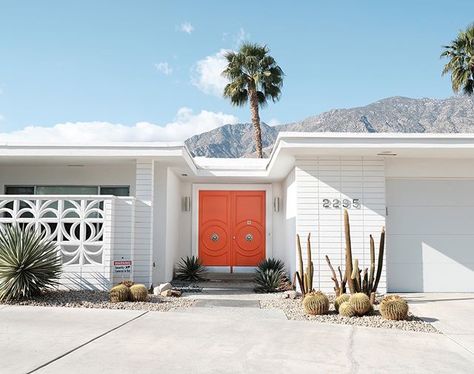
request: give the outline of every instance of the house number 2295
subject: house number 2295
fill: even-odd
[[[337,208],[356,209],[360,209],[361,206],[360,199],[343,199],[342,201],[338,199],[324,199],[322,200],[323,204],[323,208]]]

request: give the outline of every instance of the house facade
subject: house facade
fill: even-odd
[[[326,254],[335,267],[345,264],[343,212],[346,208],[350,216],[353,257],[358,259],[361,269],[369,264],[369,241],[372,234],[377,247],[382,228],[386,230],[385,265],[378,291],[433,292],[474,292],[474,214],[474,135],[434,134],[280,133],[269,159],[214,159],[192,158],[183,143],[139,143],[92,145],[0,145],[0,224],[19,223],[40,230],[57,243],[63,259],[63,286],[71,288],[105,289],[124,278],[149,285],[171,280],[176,262],[183,256],[198,255],[210,271],[250,272],[264,258],[275,257],[284,261],[291,276],[296,271],[296,234],[300,235],[304,258],[309,233],[314,267],[314,288],[332,292],[331,273],[325,258]]]

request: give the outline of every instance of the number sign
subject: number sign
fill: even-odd
[[[322,202],[323,207],[328,209],[332,208],[337,209],[341,208],[350,209],[360,209],[361,207],[360,199],[343,199],[342,201],[338,199],[323,199]]]

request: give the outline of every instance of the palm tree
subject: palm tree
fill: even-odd
[[[459,32],[457,38],[453,41],[451,45],[444,46],[444,51],[441,55],[441,57],[446,57],[450,59],[448,63],[444,67],[443,74],[451,73],[452,88],[455,93],[459,92],[461,90],[468,95],[472,95],[474,91],[474,23],[464,31]]]
[[[243,106],[249,101],[256,146],[257,156],[263,158],[261,134],[259,111],[259,106],[265,106],[270,98],[274,102],[280,98],[284,72],[277,64],[274,58],[269,55],[269,49],[265,46],[249,43],[243,43],[237,52],[231,51],[226,54],[227,65],[222,74],[226,77],[229,81],[224,90],[224,97],[229,98],[232,104],[238,106]]]

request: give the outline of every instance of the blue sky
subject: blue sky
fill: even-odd
[[[109,135],[111,140],[180,140],[191,134],[210,129],[224,123],[249,120],[248,108],[234,108],[218,94],[224,82],[218,74],[222,65],[222,50],[234,49],[244,40],[267,44],[286,75],[281,101],[262,110],[261,117],[267,123],[287,123],[334,108],[360,106],[388,96],[429,97],[441,98],[452,96],[449,79],[440,75],[443,61],[439,59],[442,45],[451,41],[458,31],[474,21],[474,1],[465,0],[357,1],[233,1],[87,1],[12,1],[0,0],[0,138],[11,140],[27,138],[69,140],[82,136],[85,141]]]

